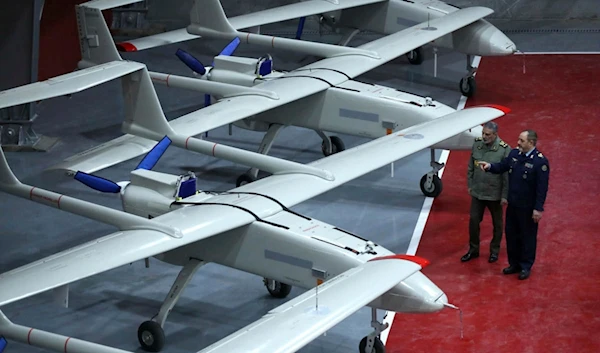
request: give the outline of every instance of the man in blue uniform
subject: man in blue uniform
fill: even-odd
[[[520,272],[519,279],[523,280],[529,278],[531,269],[535,260],[537,240],[538,223],[542,217],[548,188],[550,170],[548,160],[536,149],[537,135],[534,130],[526,130],[519,135],[518,148],[513,149],[508,156],[498,163],[479,162],[481,170],[497,173],[509,172],[508,205],[506,212],[506,221],[505,229],[509,267],[503,269],[503,274],[512,274]]]

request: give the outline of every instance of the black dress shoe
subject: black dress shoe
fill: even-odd
[[[469,252],[468,253],[461,257],[461,261],[464,262],[468,261],[475,258],[479,257],[479,253],[475,253]]]
[[[490,263],[496,262],[498,259],[498,254],[493,253],[491,254],[490,255],[488,261]]]
[[[518,267],[514,266],[511,266],[504,268],[502,272],[506,275],[518,273],[521,270]]]
[[[524,280],[528,278],[529,278],[530,274],[530,270],[522,270],[519,275],[518,279],[520,280]]]

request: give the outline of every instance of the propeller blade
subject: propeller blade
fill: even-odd
[[[301,17],[299,23],[296,34],[296,39],[301,39],[302,33],[303,33],[303,29],[305,24],[306,17]]]
[[[203,75],[206,73],[206,69],[202,63],[200,61],[190,54],[181,49],[177,49],[176,56],[187,66],[193,71],[201,75]]]
[[[237,37],[236,37],[221,51],[219,55],[230,56],[232,55],[235,50],[236,50],[240,43],[240,39]]]
[[[149,151],[135,169],[140,169],[151,170],[162,156],[171,143],[172,141],[166,136],[154,146],[151,151]]]
[[[82,172],[79,171],[75,174],[74,179],[91,188],[101,192],[114,193],[120,193],[121,188],[118,184],[110,180],[100,177]]]

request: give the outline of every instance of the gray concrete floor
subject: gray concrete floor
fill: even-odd
[[[156,314],[179,269],[152,259],[150,268],[146,270],[142,261],[71,284],[69,309],[54,305],[51,294],[45,293],[1,308],[13,322],[128,350],[141,352],[136,336],[138,325]],[[394,164],[394,177],[390,177],[390,167],[385,167],[295,207],[297,211],[356,233],[399,253],[405,253],[424,199],[417,182],[429,167],[429,151],[423,151]],[[47,153],[7,153],[7,158],[16,175],[24,182],[120,209],[120,202],[115,196],[98,193],[56,173],[42,172],[46,168],[74,154],[120,135],[122,112],[119,82],[112,82],[68,98],[56,98],[40,103],[36,131],[41,134],[60,138],[60,143]],[[259,277],[236,270],[210,264],[200,270],[169,317],[165,328],[167,339],[166,352],[196,352],[259,318],[269,310],[302,293],[295,288],[288,299],[273,299],[267,293]],[[9,270],[114,231],[112,227],[3,194],[0,203],[0,273]],[[400,58],[359,78],[364,81],[375,82],[434,98],[455,108],[459,99],[457,87],[465,65],[464,56],[440,49],[438,77],[434,79],[431,54],[422,66],[410,66],[404,58]],[[235,179],[247,168],[171,147],[154,169],[175,174],[194,169],[201,181],[199,187],[205,190],[223,190],[234,187]],[[304,348],[300,352],[356,352],[359,340],[370,331],[370,311],[362,309]],[[511,36],[522,51],[600,51],[598,33],[572,33],[516,33]],[[187,69],[173,55],[178,46],[197,54],[206,64],[211,57],[199,53],[217,54],[223,43],[188,43],[132,54],[126,58],[146,63],[150,70],[188,75]],[[314,132],[292,127],[285,129],[274,144],[271,155],[300,162],[308,162],[321,158],[320,140]],[[156,86],[157,91],[167,115],[172,118],[201,107],[204,100],[199,94]],[[209,140],[252,150],[256,149],[262,134],[234,128],[231,137],[225,127],[209,132]],[[97,173],[113,180],[126,180],[139,158]],[[299,56],[287,53],[275,53],[276,69],[290,69],[298,66]],[[35,348],[12,342],[7,352],[42,352]],[[348,148],[363,143],[365,139],[342,136]],[[264,53],[241,47],[236,55]]]

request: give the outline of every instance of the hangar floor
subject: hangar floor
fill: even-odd
[[[156,314],[179,269],[152,259],[148,270],[141,261],[70,285],[70,307],[66,309],[54,304],[50,294],[43,294],[6,306],[3,310],[13,322],[132,351],[140,351],[136,336],[137,325]],[[418,185],[419,178],[429,170],[429,151],[423,151],[394,164],[394,177],[389,167],[378,170],[298,206],[294,210],[364,236],[398,253],[406,252],[424,201]],[[51,99],[40,104],[36,131],[41,134],[60,138],[60,143],[47,153],[7,153],[8,161],[16,174],[23,182],[120,209],[120,201],[111,195],[100,194],[60,175],[42,171],[67,157],[120,135],[122,107],[119,82],[114,81],[71,97]],[[166,352],[196,352],[257,319],[286,300],[270,298],[259,277],[209,263],[198,272],[169,317],[165,329],[167,340]],[[111,227],[10,196],[3,196],[0,205],[1,238],[0,272],[4,272],[114,231]],[[464,56],[440,49],[438,59],[438,77],[433,77],[433,62],[431,54],[423,65],[415,67],[400,58],[359,78],[363,81],[374,82],[421,95],[426,95],[455,108],[459,102],[458,83],[465,66]],[[245,167],[171,148],[154,169],[171,173],[196,172],[202,182],[199,187],[206,190],[222,190],[233,187],[237,176],[245,171]],[[523,52],[556,51],[600,51],[600,31],[529,32],[525,29],[507,33]],[[356,352],[359,340],[369,332],[370,312],[364,308],[306,347],[301,352]],[[290,127],[283,130],[273,147],[271,155],[304,163],[321,158],[319,137],[311,131]],[[150,70],[187,75],[187,70],[173,55],[177,46],[130,54],[125,58],[146,63]],[[203,99],[198,94],[156,86],[157,91],[168,117],[175,117],[201,107]],[[252,150],[256,149],[263,135],[234,128],[231,136],[226,127],[209,132],[209,140]],[[139,158],[97,173],[112,180],[125,180]],[[185,43],[179,46],[194,53],[217,53],[222,46],[221,42]],[[275,69],[290,69],[298,66],[301,56],[285,53],[275,53]],[[8,352],[39,352],[43,350],[11,342]],[[343,135],[347,147],[365,143],[365,139]],[[265,53],[240,48],[236,55],[261,55]],[[562,23],[546,24],[541,28],[561,28]],[[288,299],[303,292],[295,288]],[[198,55],[203,62],[210,62],[210,57]],[[590,28],[588,24],[581,24],[579,28]]]

